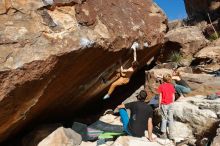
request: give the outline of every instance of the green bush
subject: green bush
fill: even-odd
[[[213,41],[219,38],[219,32],[216,36],[216,33],[212,33],[209,37],[208,39],[211,41]]]
[[[182,60],[182,56],[181,56],[180,52],[174,51],[170,54],[169,59],[168,61],[178,63],[176,64],[180,64],[181,60]]]

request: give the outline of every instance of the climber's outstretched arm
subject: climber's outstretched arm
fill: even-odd
[[[121,65],[121,71],[122,73],[129,72],[133,72],[135,70],[131,67],[127,69],[124,69]]]

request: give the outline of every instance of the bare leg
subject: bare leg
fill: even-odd
[[[127,78],[121,77],[113,83],[112,84],[110,87],[109,92],[108,90],[108,95],[111,95],[117,86],[120,86],[128,83],[129,81],[129,79]]]

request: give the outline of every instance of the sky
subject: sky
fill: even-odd
[[[163,10],[166,14],[169,20],[181,19],[186,18],[187,14],[186,13],[184,4],[184,0],[154,0],[154,2],[156,2]]]

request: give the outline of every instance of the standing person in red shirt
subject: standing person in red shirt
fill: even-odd
[[[168,130],[169,128],[169,133],[168,138],[172,140],[174,139],[172,134],[173,132],[173,112],[172,103],[174,102],[175,98],[175,89],[173,84],[171,84],[172,78],[170,74],[165,74],[163,77],[163,83],[159,86],[158,91],[159,95],[159,108],[161,111],[162,116],[161,131],[162,133],[161,138],[166,138],[167,136],[166,134],[167,124],[169,124]]]

